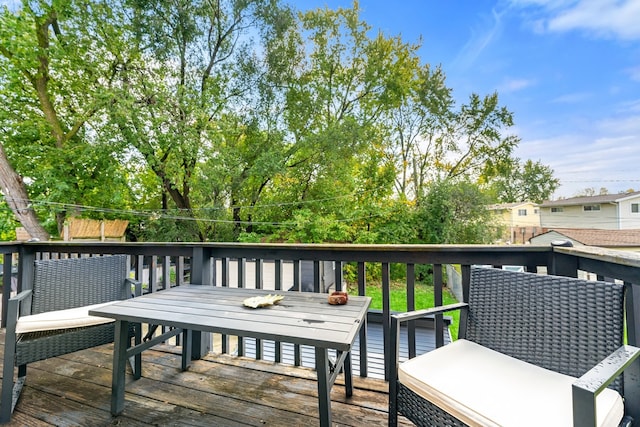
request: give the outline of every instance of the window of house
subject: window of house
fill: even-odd
[[[527,216],[527,210],[525,209],[519,209],[518,212],[518,216]]]
[[[537,209],[534,209],[534,215],[537,214],[539,214],[539,209],[535,208]]]
[[[563,212],[563,208],[561,207],[552,207],[551,210],[552,214],[553,213]]]
[[[583,207],[583,211],[587,212],[588,211],[600,211],[600,205],[584,205]]]
[[[632,203],[631,206],[631,212],[634,213],[640,213],[640,203]]]

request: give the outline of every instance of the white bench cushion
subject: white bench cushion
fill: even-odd
[[[92,309],[101,307],[112,303],[112,302],[97,304],[69,309],[46,312],[33,315],[19,316],[16,327],[16,333],[20,334],[24,333],[65,329],[91,326],[113,322],[114,319],[89,315],[88,311]]]
[[[564,426],[573,427],[572,404],[572,384],[576,378],[551,371],[513,358],[466,340],[458,340],[450,344],[402,363],[399,369],[399,381],[417,394],[471,426]],[[597,426],[618,426],[624,411],[622,397],[615,391],[607,388],[597,398]]]

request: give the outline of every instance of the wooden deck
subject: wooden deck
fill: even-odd
[[[143,371],[141,379],[134,381],[131,376],[127,377],[125,410],[119,417],[111,417],[110,410],[112,344],[36,363],[29,365],[26,383],[10,424],[18,426],[305,426],[318,425],[318,408],[315,372],[311,369],[222,355],[211,355],[193,363],[188,371],[182,372],[177,347],[162,344],[143,353]],[[347,400],[340,377],[332,391],[333,423],[338,426],[383,426],[387,424],[387,385],[383,380],[354,377],[354,395]],[[4,329],[0,335],[0,345],[4,347]]]

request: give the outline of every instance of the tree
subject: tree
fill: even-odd
[[[513,115],[506,107],[500,106],[497,93],[482,97],[474,93],[470,95],[467,103],[456,106],[451,89],[446,86],[445,77],[440,68],[433,69],[427,65],[420,68],[416,67],[411,77],[410,91],[406,93],[399,108],[392,110],[389,119],[389,127],[392,131],[391,138],[390,154],[398,170],[396,189],[406,200],[421,200],[432,182],[453,179],[458,179],[485,182],[502,173],[508,167],[513,149],[520,140],[514,135],[503,133],[513,125]]]
[[[39,222],[34,209],[29,200],[24,183],[21,178],[15,171],[10,164],[3,147],[0,143],[0,185],[7,204],[18,220],[29,234],[32,238],[36,238],[40,240],[49,240],[49,234]]]
[[[44,203],[43,214],[56,213],[57,231],[61,231],[67,212],[67,206],[73,206],[71,215],[88,200],[119,204],[118,191],[99,194],[92,190],[105,187],[108,181],[112,191],[116,189],[117,162],[109,161],[110,153],[98,144],[91,144],[85,125],[104,106],[101,89],[109,64],[100,60],[103,46],[95,28],[96,20],[88,19],[102,6],[80,1],[73,2],[31,3],[25,1],[20,9],[12,13],[5,7],[0,15],[1,26],[0,64],[6,72],[0,82],[0,115],[5,119],[0,138],[4,152],[1,156],[3,191],[17,218],[32,236],[42,238],[49,236],[36,214],[35,204]],[[53,211],[48,204],[52,201],[61,201]]]
[[[545,200],[549,200],[552,195],[560,184],[559,180],[553,176],[553,171],[549,166],[543,165],[540,161],[534,162],[531,160],[523,161],[515,157],[508,165],[504,172],[491,181],[492,190],[495,194],[499,202],[506,203],[529,201],[536,203],[541,203]]]
[[[410,91],[397,109],[393,109],[390,113],[390,122],[392,143],[389,148],[391,157],[396,166],[398,173],[396,180],[396,191],[406,200],[415,200],[424,196],[424,191],[429,180],[433,178],[432,172],[435,159],[443,154],[438,152],[440,137],[446,132],[447,124],[452,118],[454,103],[451,89],[446,86],[444,73],[440,67],[433,69],[428,64],[421,68],[416,68],[416,75],[411,81]]]
[[[606,195],[610,194],[609,190],[605,187],[601,187],[598,192],[595,187],[587,187],[582,190],[578,191],[573,197],[592,197],[598,195]],[[626,192],[633,192],[633,190],[629,190]]]
[[[428,192],[416,211],[416,223],[418,224],[419,242],[432,244],[491,243],[495,240],[496,229],[491,224],[490,213],[485,207],[489,201],[488,197],[477,185],[467,181],[454,182],[453,180],[446,180],[431,183]]]
[[[138,238],[184,240],[255,238],[261,236],[276,240],[391,242],[397,240],[422,242],[424,230],[412,222],[431,195],[439,183],[488,183],[505,171],[517,138],[507,133],[513,117],[494,94],[482,97],[473,93],[467,102],[457,107],[440,68],[420,64],[417,53],[420,46],[377,32],[361,20],[357,1],[351,9],[320,9],[297,15],[277,0],[118,0],[114,2],[55,0],[49,3],[24,0],[22,9],[2,12],[0,63],[8,71],[0,77],[0,145],[0,172],[8,199],[25,203],[12,207],[17,215],[31,216],[33,226],[54,233],[71,215],[121,215],[130,217]],[[465,189],[459,197],[472,197]],[[135,204],[136,212],[126,213]]]
[[[273,199],[281,203],[293,203],[283,214],[288,218],[299,202],[321,214],[335,214],[339,219],[352,214],[354,205],[362,200],[371,201],[374,196],[378,201],[390,193],[389,169],[384,157],[387,131],[380,125],[381,118],[391,109],[397,107],[415,65],[416,57],[414,47],[404,43],[398,37],[387,37],[381,33],[369,38],[370,27],[360,19],[358,3],[351,9],[318,9],[301,15],[301,32],[306,38],[298,49],[307,53],[293,70],[295,74],[286,87],[286,108],[284,117],[287,131],[286,175],[280,176],[274,185]],[[384,189],[372,191],[376,185],[383,185]]]
[[[220,156],[230,153],[225,147],[235,143],[227,138],[244,138],[242,128],[251,127],[252,114],[248,113],[245,120],[237,120],[244,112],[251,111],[261,97],[256,88],[264,87],[259,80],[269,75],[267,65],[278,65],[268,51],[261,57],[256,56],[261,48],[271,46],[272,40],[287,32],[292,20],[291,12],[273,0],[186,1],[131,0],[132,19],[124,25],[124,44],[114,45],[113,56],[118,59],[118,72],[112,86],[114,94],[110,117],[116,134],[130,151],[132,158],[142,162],[156,175],[163,193],[185,216],[196,219],[193,190],[197,180],[205,178],[202,167],[209,173],[217,168],[204,165],[211,159],[220,164],[234,162]],[[238,190],[217,187],[214,199],[203,194],[194,197],[206,205],[212,202],[224,206],[235,205]],[[207,234],[206,224],[190,220],[185,228],[185,238],[204,240]],[[244,182],[243,170],[229,169],[226,173],[240,173],[225,182],[219,180],[215,183],[234,186]],[[228,132],[227,124],[233,122],[239,127]]]

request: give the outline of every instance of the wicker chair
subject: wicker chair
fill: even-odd
[[[33,362],[113,342],[114,338],[114,323],[108,319],[88,316],[88,307],[127,298],[132,295],[132,283],[136,286],[136,294],[141,292],[140,285],[128,279],[128,256],[124,255],[98,257],[35,261],[33,268],[33,280],[25,282],[31,284],[31,289],[25,290],[9,300],[8,304],[0,414],[0,423],[9,422],[26,377],[27,364]],[[139,354],[133,363],[135,375],[139,377],[141,360]],[[129,333],[140,342],[140,328],[133,327]],[[14,369],[18,366],[18,378],[14,383]]]
[[[507,271],[493,268],[472,268],[470,286],[464,292],[468,297],[468,302],[395,315],[391,322],[391,361],[389,393],[389,426],[396,426],[399,413],[420,426],[509,425],[571,425],[576,426],[613,425],[630,426],[640,416],[640,349],[624,345],[625,284],[588,281],[564,277]],[[454,309],[461,309],[459,339],[453,343],[399,363],[399,334],[401,323]]]

